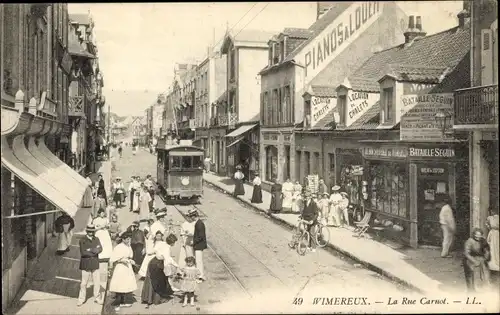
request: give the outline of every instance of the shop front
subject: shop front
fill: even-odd
[[[236,170],[236,166],[240,165],[247,181],[253,179],[254,172],[259,170],[259,129],[257,123],[251,123],[249,124],[242,125],[225,136],[227,145],[226,144],[228,158],[227,163],[228,167],[226,176],[231,177]]]
[[[460,143],[449,143],[445,144],[427,143],[410,144],[411,143],[373,143],[363,147],[362,151],[364,160],[364,177],[366,181],[366,194],[362,194],[365,205],[365,210],[372,212],[373,224],[380,227],[384,236],[415,248],[421,245],[441,247],[442,234],[439,219],[439,213],[443,204],[440,200],[440,196],[449,196],[457,225],[456,244],[460,244],[469,235],[468,164],[468,152],[467,147]]]
[[[209,131],[208,138],[209,146],[209,150],[208,155],[211,160],[211,171],[219,175],[225,176],[226,172],[226,137],[225,139],[226,131],[226,127],[210,128]]]
[[[266,130],[261,129],[259,143],[260,158],[259,161],[260,165],[259,170],[260,176],[263,181],[263,189],[269,192],[273,179],[275,179],[282,183],[288,178],[289,178],[293,181],[297,180],[300,173],[296,174],[297,171],[296,166],[298,156],[301,151],[297,151],[294,132],[289,128],[275,129],[277,128],[270,128]]]

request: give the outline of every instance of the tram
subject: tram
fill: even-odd
[[[157,183],[160,190],[165,196],[167,200],[178,199],[194,199],[203,195],[203,169],[204,149],[194,146],[190,140],[181,140],[178,145],[175,140],[165,139],[160,139],[157,145]]]

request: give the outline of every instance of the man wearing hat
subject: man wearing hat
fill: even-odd
[[[99,255],[103,250],[99,239],[95,237],[96,228],[90,224],[86,227],[86,236],[80,239],[79,243],[81,258],[79,268],[82,273],[82,279],[80,285],[80,289],[77,306],[81,306],[86,300],[86,295],[87,285],[91,276],[93,281],[94,302],[102,305],[102,299],[100,293],[101,286],[100,285],[99,259]]]
[[[139,228],[140,222],[136,220],[133,223],[131,227],[131,243],[130,243],[133,253],[133,259],[136,265],[132,267],[135,273],[137,273],[143,261],[145,253],[145,248],[146,240],[144,231]]]
[[[166,219],[167,213],[166,208],[164,208],[159,210],[155,213],[156,219],[156,221],[151,225],[150,229],[150,233],[152,233],[152,235],[156,235],[158,231],[162,232],[164,235],[167,228],[167,224]]]
[[[200,220],[199,215],[197,210],[193,208],[188,211],[188,216],[193,219],[194,224],[193,247],[195,253],[196,265],[201,272],[200,279],[205,280],[204,268],[203,261],[203,250],[207,249],[206,231],[204,221]]]
[[[330,197],[330,213],[328,225],[331,226],[339,226],[341,225],[339,209],[340,204],[342,200],[342,197],[340,193],[340,186],[336,185],[335,184],[332,188],[332,193]]]
[[[317,204],[313,199],[313,195],[308,189],[305,195],[305,199],[304,208],[301,216],[303,221],[309,221],[307,228],[308,232],[311,233],[311,230],[314,225],[317,224],[317,221],[319,213],[319,208]],[[316,244],[311,236],[309,246],[314,253]]]

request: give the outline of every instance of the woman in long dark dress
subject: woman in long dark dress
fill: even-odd
[[[278,183],[279,182],[275,179],[274,178],[274,183],[271,188],[271,199],[269,211],[272,213],[279,213],[282,209],[283,196],[282,189],[282,185]]]
[[[143,231],[139,229],[139,221],[134,221],[132,225],[128,229],[131,234],[131,246],[133,253],[133,259],[136,265],[133,266],[134,273],[138,273],[140,267],[144,259],[145,253],[145,248],[146,240],[145,235]]]
[[[234,196],[244,195],[245,193],[244,187],[243,180],[245,177],[241,170],[241,166],[237,165],[236,170],[234,177],[235,183]]]
[[[107,206],[108,206],[107,193],[106,194],[105,183],[102,174],[99,174],[98,178],[98,182],[97,195],[102,195],[104,198],[106,205]]]
[[[490,272],[487,264],[490,257],[490,252],[489,247],[484,237],[482,230],[476,227],[472,232],[472,236],[465,242],[464,249],[464,260],[463,262],[465,278],[468,292],[474,292],[480,290],[488,289],[490,282]]]
[[[142,303],[147,304],[146,308],[149,308],[152,304],[156,305],[161,304],[167,301],[173,295],[173,291],[170,285],[167,277],[164,272],[165,263],[163,254],[158,251],[155,256],[151,260],[148,265],[147,273],[144,280],[141,297]]]
[[[256,204],[262,203],[262,195],[261,180],[256,171],[255,176],[253,182],[253,191],[251,201],[251,203],[258,203]]]

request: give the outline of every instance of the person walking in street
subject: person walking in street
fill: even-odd
[[[298,180],[297,180],[294,186],[293,201],[292,208],[292,212],[296,214],[300,213],[302,209],[302,186]]]
[[[92,180],[87,175],[86,180],[88,184],[85,191],[84,195],[83,202],[82,206],[85,208],[89,208],[93,206],[93,195],[94,197],[93,189],[92,184],[93,186]]]
[[[70,247],[73,235],[72,231],[75,225],[74,220],[68,214],[64,213],[59,217],[58,217],[54,223],[55,230],[58,234],[58,238],[56,254],[58,255],[62,255],[70,250]]]
[[[126,302],[126,297],[131,294],[137,289],[137,285],[134,273],[132,267],[134,265],[133,256],[133,252],[130,246],[131,238],[131,232],[125,231],[120,237],[121,241],[113,250],[110,260],[110,264],[112,269],[112,273],[109,285],[109,291],[115,293],[115,311],[119,311],[121,307],[129,307],[132,305]]]
[[[138,210],[138,200],[134,197],[136,197],[136,193],[140,188],[140,184],[137,180],[137,176],[132,176],[132,180],[130,184],[129,185],[128,191],[129,191],[130,212],[133,212]]]
[[[499,264],[500,266],[499,257],[499,251],[500,247],[499,240],[499,220],[498,209],[493,210],[493,208],[490,208],[490,216],[487,217],[486,224],[489,231],[487,237],[487,242],[489,246],[491,253],[491,258],[488,263],[488,266],[491,272],[492,280],[494,284],[498,285],[499,277]]]
[[[114,194],[113,200],[115,203],[117,209],[118,207],[118,209],[122,207],[124,199],[125,191],[123,184],[121,180],[121,177],[118,176],[113,184],[113,188]]]
[[[141,187],[139,199],[139,206],[140,210],[139,211],[139,217],[141,222],[147,221],[149,219],[150,215],[150,206],[151,196],[149,192],[147,187],[143,184],[141,184]]]
[[[98,175],[97,188],[97,193],[98,197],[100,195],[104,198],[106,207],[108,206],[107,193],[106,194],[105,183],[102,174],[100,174]]]
[[[336,185],[335,184],[332,188],[332,193],[330,197],[330,212],[328,226],[332,226],[337,227],[341,225],[341,220],[339,211],[339,207],[342,200],[342,197],[340,193],[340,186]]]
[[[339,204],[339,213],[341,214],[342,218],[342,226],[347,229],[350,225],[349,218],[349,201],[348,194],[345,192],[340,192],[342,199]]]
[[[146,186],[148,192],[149,192],[151,199],[150,197],[149,206],[149,211],[153,213],[154,207],[155,191],[154,187],[154,183],[151,175],[147,175],[146,179],[144,182],[145,187]]]
[[[108,230],[109,225],[109,221],[106,215],[105,210],[99,209],[97,217],[93,219],[92,224],[96,228],[95,237],[98,238],[102,247],[102,251],[98,255],[100,262],[105,262],[109,261],[113,247],[113,245],[110,234]]]
[[[93,285],[94,299],[95,303],[102,304],[102,300],[100,292],[101,287],[100,284],[99,261],[98,255],[101,253],[102,249],[99,239],[95,237],[96,228],[92,225],[88,225],[86,228],[86,236],[80,239],[79,243],[80,253],[81,255],[79,269],[81,270],[82,276],[80,284],[80,288],[77,306],[83,305],[86,301],[87,284],[92,276]]]
[[[179,255],[178,266],[184,267],[185,262],[185,258],[190,256],[194,256],[193,244],[194,230],[194,223],[191,217],[187,216],[186,221],[182,223],[180,231],[181,241],[181,249]]]
[[[181,272],[182,278],[181,289],[184,293],[183,302],[183,307],[187,307],[188,299],[190,304],[193,308],[195,306],[194,301],[195,292],[197,287],[197,283],[199,283],[199,279],[201,276],[201,272],[196,265],[196,261],[195,257],[190,256],[185,258],[185,263],[186,267],[182,268]]]
[[[146,240],[145,236],[144,231],[139,229],[140,224],[139,221],[134,221],[132,225],[130,230],[131,234],[131,246],[133,253],[133,259],[135,263],[133,267],[134,273],[138,273],[140,267],[144,259],[145,251]]]
[[[244,183],[243,185],[243,180],[245,177],[241,170],[241,166],[239,165],[236,167],[236,171],[234,175],[235,185],[233,195],[236,196],[244,195],[245,194]]]
[[[441,257],[446,258],[450,258],[452,257],[449,253],[451,247],[453,242],[456,229],[455,219],[454,218],[453,211],[450,205],[450,199],[448,195],[441,195],[439,196],[442,206],[439,215],[439,220],[443,234],[442,245]]]
[[[468,292],[470,293],[478,291],[484,291],[488,289],[490,282],[490,272],[486,262],[490,259],[490,253],[489,246],[484,238],[484,234],[480,228],[474,228],[471,236],[465,243],[464,248],[464,256],[463,261],[464,273]]]
[[[208,173],[210,172],[211,160],[211,159],[208,152],[207,151],[207,155],[205,159],[204,158],[204,162],[205,172]]]
[[[196,263],[201,273],[200,278],[201,280],[205,280],[204,268],[203,259],[203,251],[207,248],[207,244],[205,224],[203,222],[199,217],[198,211],[195,209],[190,209],[188,212],[188,216],[192,217],[194,224],[193,247],[195,253]]]
[[[288,178],[285,182],[282,187],[283,197],[282,211],[286,213],[288,213],[292,211],[293,197],[294,190],[294,186],[290,179]]]
[[[251,203],[254,203],[259,204],[263,202],[262,199],[262,195],[261,180],[258,174],[258,172],[255,172],[254,178],[253,181],[253,190],[252,194]]]
[[[301,215],[303,221],[307,221],[307,229],[311,236],[309,240],[309,249],[313,252],[315,252],[316,243],[312,236],[314,231],[312,229],[317,223],[319,212],[319,208],[317,204],[313,199],[313,195],[310,191],[306,191],[305,196],[305,201],[304,208]]]
[[[282,210],[283,198],[282,189],[282,185],[278,183],[277,179],[275,178],[273,182],[274,182],[271,188],[271,200],[270,204],[269,213],[278,213]]]

